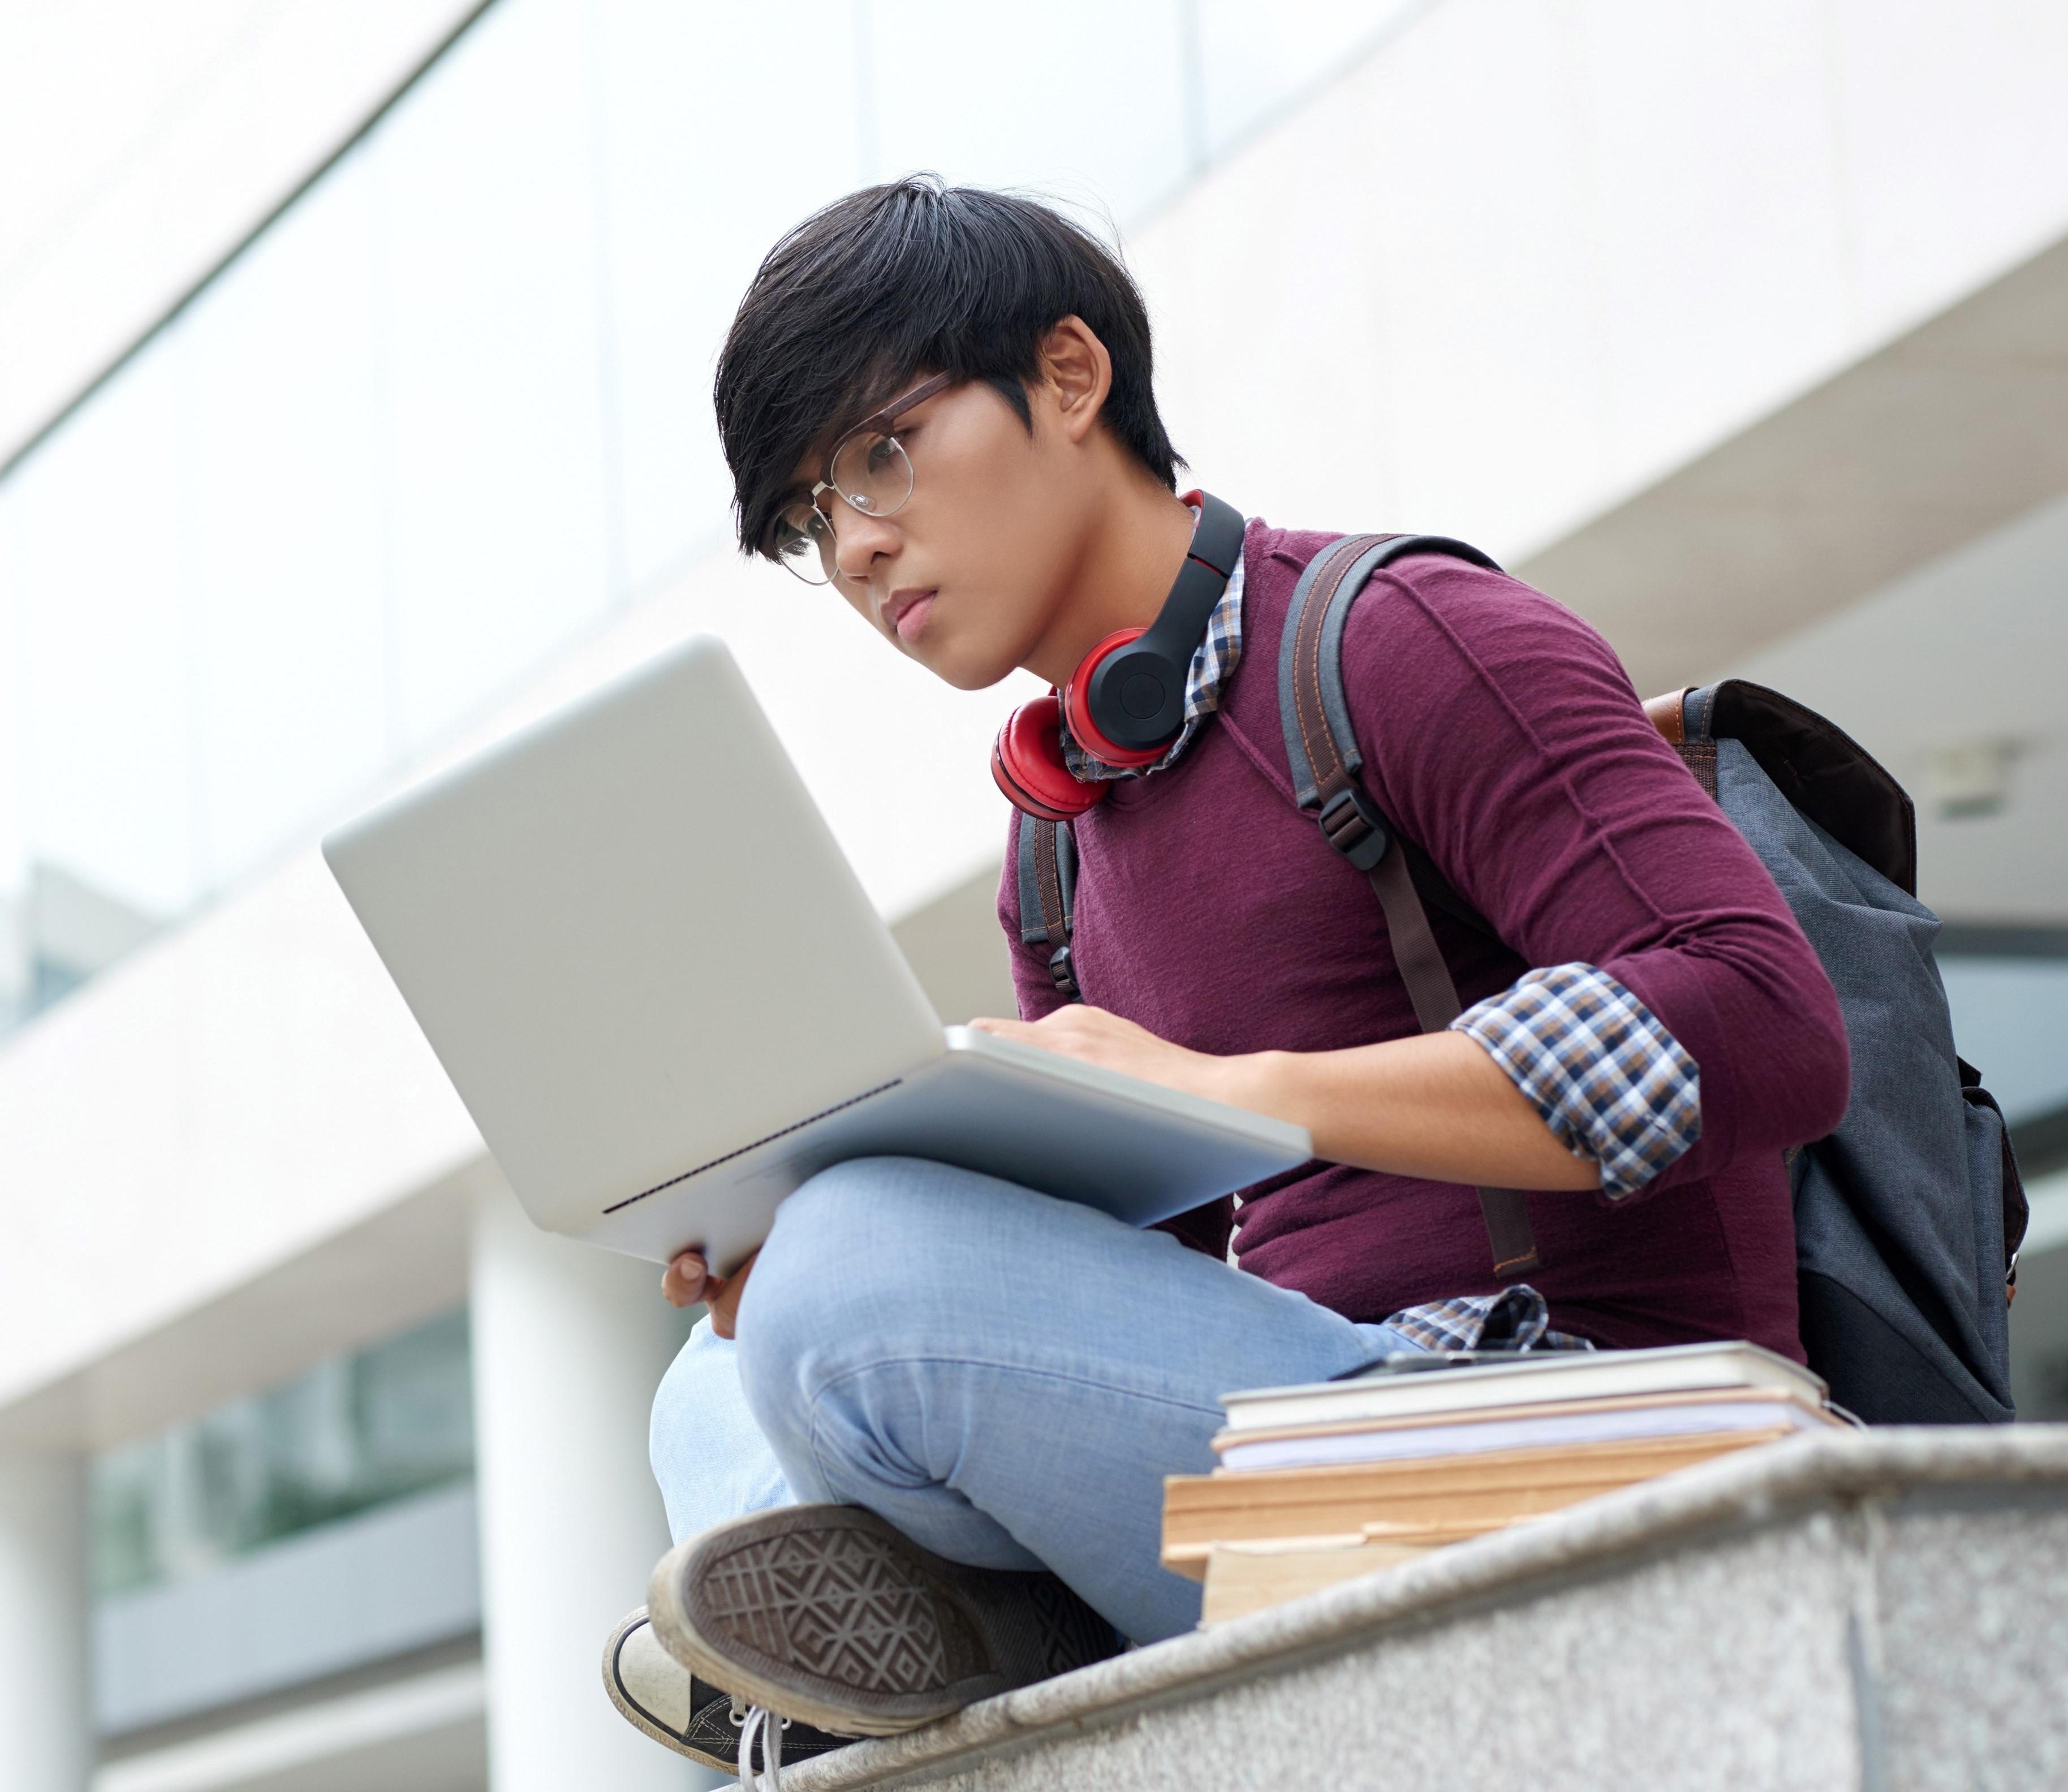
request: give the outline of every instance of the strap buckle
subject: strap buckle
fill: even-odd
[[[1048,959],[1048,967],[1056,989],[1067,1000],[1076,1001],[1082,999],[1074,976],[1070,947],[1066,943],[1057,947]]]
[[[1323,836],[1331,848],[1360,871],[1370,872],[1383,859],[1390,845],[1390,836],[1382,817],[1358,785],[1351,783],[1324,803],[1317,817]]]

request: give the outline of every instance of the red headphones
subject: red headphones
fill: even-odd
[[[991,767],[999,790],[1020,809],[1040,819],[1063,822],[1087,812],[1105,796],[1108,784],[1079,780],[1063,759],[1061,731],[1065,718],[1072,738],[1089,754],[1110,765],[1130,768],[1151,764],[1182,731],[1190,664],[1242,552],[1244,525],[1240,512],[1211,495],[1194,491],[1183,497],[1200,511],[1187,556],[1154,624],[1120,630],[1095,645],[1062,689],[1021,706],[1009,717],[995,742]]]

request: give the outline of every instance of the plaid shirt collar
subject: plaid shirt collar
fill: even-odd
[[[1075,743],[1065,723],[1062,742],[1065,763],[1073,776],[1083,782],[1106,781],[1162,771],[1178,760],[1219,706],[1224,688],[1237,668],[1242,651],[1241,604],[1246,569],[1239,556],[1223,596],[1210,617],[1203,639],[1194,655],[1187,675],[1184,722],[1180,733],[1161,756],[1146,767],[1125,768],[1108,766]]]

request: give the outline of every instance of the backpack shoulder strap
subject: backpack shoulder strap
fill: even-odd
[[[1020,813],[1016,818],[1016,876],[1022,944],[1048,949],[1046,964],[1056,988],[1067,1002],[1083,999],[1074,975],[1071,953],[1077,856],[1072,826]]]
[[[1317,606],[1313,625],[1320,631],[1301,648],[1295,648],[1297,632],[1290,618],[1280,647],[1280,705],[1288,755],[1301,808],[1309,808],[1315,780],[1306,739],[1297,728],[1288,683],[1297,653],[1303,651],[1318,686],[1324,735],[1361,796],[1362,759],[1349,715],[1341,675],[1341,637],[1349,610],[1370,573],[1400,560],[1423,553],[1439,553],[1499,572],[1497,564],[1477,548],[1447,537],[1399,535],[1358,537],[1369,545],[1362,570],[1354,564],[1341,580],[1333,598]],[[1455,889],[1417,842],[1394,829],[1390,838],[1404,853],[1409,874],[1422,900],[1488,939],[1497,939],[1496,931]],[[1312,589],[1310,581],[1328,555],[1325,550],[1308,568],[1292,598],[1292,615],[1299,615]],[[1338,823],[1345,822],[1349,812],[1337,809]]]
[[[1498,571],[1488,556],[1444,536],[1345,536],[1314,559],[1303,572],[1292,598],[1280,645],[1279,682],[1281,719],[1297,803],[1315,817],[1329,846],[1368,877],[1382,906],[1397,963],[1423,1032],[1440,1032],[1463,1010],[1410,870],[1405,845],[1370,799],[1361,780],[1362,758],[1351,725],[1341,676],[1341,633],[1351,605],[1372,572],[1411,554],[1442,553]],[[1541,1266],[1525,1199],[1518,1191],[1483,1188],[1478,1191],[1498,1277],[1511,1280]]]
[[[1337,795],[1321,796],[1319,785],[1338,768],[1354,785],[1362,765],[1348,708],[1341,673],[1341,637],[1351,607],[1371,574],[1404,558],[1431,552],[1462,560],[1492,571],[1501,568],[1478,549],[1447,537],[1396,535],[1347,536],[1310,561],[1295,589],[1280,650],[1280,690],[1281,716],[1297,800],[1303,809],[1335,804]]]

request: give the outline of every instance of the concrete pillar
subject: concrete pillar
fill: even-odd
[[[478,1205],[472,1253],[471,1305],[491,1784],[493,1792],[678,1792],[717,1782],[630,1728],[608,1703],[598,1670],[608,1630],[626,1610],[644,1603],[649,1573],[669,1543],[661,1501],[647,1464],[646,1438],[651,1395],[682,1334],[679,1318],[660,1299],[657,1267],[537,1231],[500,1187]]]
[[[83,1460],[74,1455],[0,1448],[0,1782],[11,1792],[86,1792],[95,1755],[88,1657],[89,1595],[86,1558],[85,1480]]]

